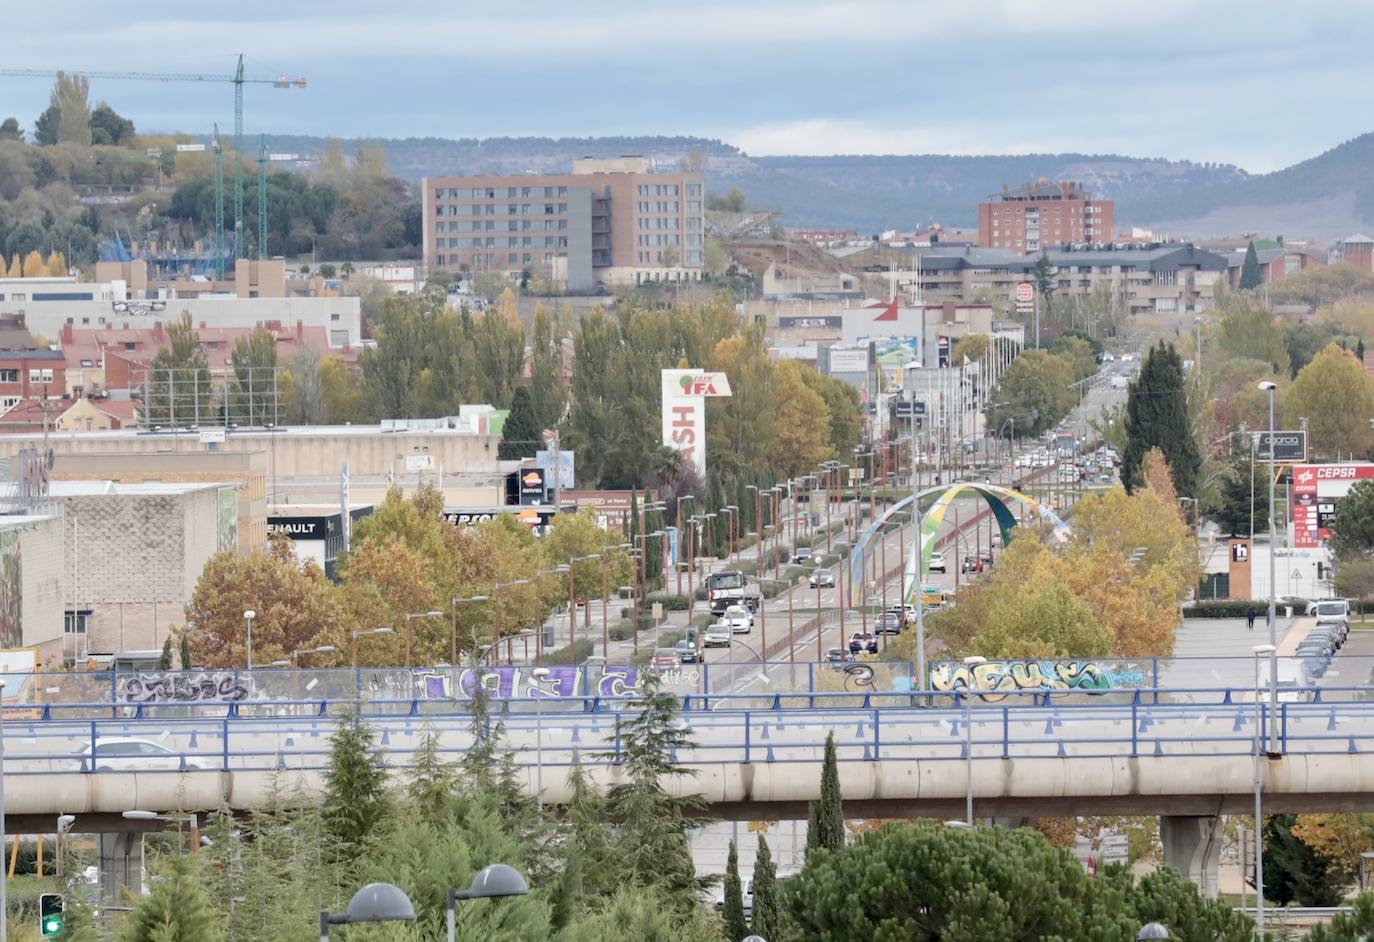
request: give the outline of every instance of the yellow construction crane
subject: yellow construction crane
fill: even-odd
[[[235,86],[235,167],[234,194],[235,258],[244,258],[243,221],[243,202],[244,192],[242,168],[243,88],[244,84],[263,84],[278,88],[304,88],[307,84],[305,77],[289,78],[283,74],[270,78],[249,78],[244,75],[244,56],[239,54],[235,72],[231,75],[80,70],[63,70],[8,68],[0,68],[0,76],[25,77],[55,77],[62,74],[81,75],[91,79],[132,80],[170,82],[231,83]],[[219,236],[223,242],[222,231]]]

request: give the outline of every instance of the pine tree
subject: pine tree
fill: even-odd
[[[748,925],[744,916],[742,886],[739,874],[736,844],[732,839],[730,843],[724,885],[724,896],[722,917],[724,924],[724,939],[728,942],[739,942],[749,934]]]
[[[561,872],[554,887],[550,904],[550,920],[551,928],[556,931],[564,929],[574,920],[578,907],[578,902],[584,892],[582,857],[580,849],[574,844],[568,847],[563,859]]]
[[[606,805],[580,764],[575,764],[569,774],[570,798],[564,812],[564,845],[569,848],[568,855],[575,849],[583,869],[583,891],[589,895],[609,896],[622,886],[621,873],[621,862],[612,849],[612,834],[607,819]]]
[[[656,677],[644,683],[637,710],[619,714],[619,751],[599,754],[598,758],[619,763],[623,771],[622,781],[612,786],[607,793],[607,813],[619,832],[613,848],[625,868],[625,882],[641,885],[658,885],[684,908],[695,906],[694,893],[699,888],[686,829],[696,823],[690,815],[705,806],[700,795],[675,797],[664,788],[664,781],[695,774],[676,762],[676,752],[694,747],[689,727],[680,722],[680,705],[675,695],[660,689]]]
[[[812,803],[812,810],[807,833],[807,853],[818,847],[833,851],[842,850],[845,844],[844,818],[838,773],[836,744],[832,733],[827,735],[822,773],[819,801]]]
[[[1192,432],[1180,356],[1172,346],[1161,341],[1148,354],[1137,379],[1129,388],[1125,422],[1127,441],[1121,464],[1121,478],[1129,492],[1142,485],[1144,456],[1152,448],[1160,448],[1171,470],[1175,489],[1180,497],[1195,497],[1201,457]]]
[[[498,450],[498,457],[502,460],[513,460],[532,456],[539,450],[542,439],[543,426],[537,416],[528,386],[520,385],[514,390],[510,409],[502,430],[502,440]]]
[[[387,774],[375,755],[376,731],[364,722],[356,711],[342,719],[331,741],[330,765],[325,775],[324,792],[321,807],[325,830],[341,860],[354,857],[370,843],[390,816],[391,804],[386,789]]]
[[[764,834],[760,832],[758,836],[758,848],[751,886],[752,907],[750,932],[767,940],[779,939],[782,918],[776,872]]]
[[[1260,268],[1256,250],[1253,240],[1250,240],[1243,263],[1238,287],[1242,290],[1249,290],[1258,287],[1262,281]]]
[[[149,895],[140,898],[121,926],[117,942],[218,942],[223,938],[219,919],[211,906],[194,856],[178,854],[165,859],[152,880]]]
[[[431,820],[439,817],[448,805],[456,788],[457,781],[455,771],[451,765],[444,762],[439,753],[439,736],[433,724],[426,724],[419,746],[414,758],[407,787],[407,794],[411,803],[422,818]]]

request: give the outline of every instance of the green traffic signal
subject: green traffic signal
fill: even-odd
[[[40,935],[45,938],[58,935],[62,932],[64,924],[64,898],[62,894],[54,893],[45,893],[40,895]]]

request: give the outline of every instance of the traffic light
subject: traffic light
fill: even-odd
[[[46,938],[59,935],[62,931],[64,926],[64,896],[59,893],[43,893],[40,897],[40,936]]]

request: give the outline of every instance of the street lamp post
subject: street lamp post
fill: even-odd
[[[388,883],[371,883],[359,889],[351,899],[345,913],[339,914],[321,910],[319,920],[321,942],[328,942],[330,925],[400,921],[415,921],[416,916],[412,902],[400,888]]]
[[[364,630],[355,630],[351,632],[351,666],[355,671],[357,667],[357,658],[358,638],[368,636],[388,635],[394,633],[394,629],[389,626],[382,626]]]
[[[544,667],[536,667],[530,673],[535,682],[536,700],[536,795],[537,807],[542,814],[543,807],[543,797],[542,774],[543,770],[542,751],[542,706],[543,692],[539,682],[548,676],[549,670]]]
[[[412,639],[411,620],[415,618],[422,618],[441,617],[444,613],[436,609],[424,612],[408,613],[404,615],[405,641],[405,659],[404,664],[407,669],[411,666]]]
[[[1261,749],[1263,714],[1260,674],[1260,658],[1274,655],[1276,648],[1270,644],[1261,644],[1251,648],[1255,658],[1255,692],[1254,787],[1255,878],[1257,909],[1257,938],[1264,938],[1264,910],[1262,808],[1262,792],[1263,770],[1261,759]],[[1276,709],[1276,703],[1270,706]]]
[[[529,888],[523,876],[512,867],[502,864],[491,864],[476,874],[467,890],[448,889],[446,909],[447,942],[456,942],[456,901],[463,900],[529,895]]]
[[[968,669],[969,683],[964,695],[965,703],[965,718],[964,722],[966,767],[966,822],[969,827],[973,827],[973,765],[971,717],[972,692],[974,687],[973,678],[974,671],[977,666],[986,662],[986,658],[978,655],[964,657],[963,662]]]
[[[294,667],[298,666],[298,660],[299,656],[303,655],[325,653],[331,653],[336,651],[336,646],[327,644],[308,648],[295,650],[291,652],[289,656],[291,666]]]
[[[1275,392],[1278,386],[1270,380],[1258,383],[1258,388],[1268,394],[1269,418],[1269,495],[1268,518],[1269,540],[1269,578],[1268,611],[1269,646],[1277,648],[1276,602],[1276,542],[1274,508],[1275,498],[1275,454],[1274,443],[1275,421]],[[1278,752],[1272,721],[1269,739],[1269,752]],[[1277,689],[1277,664],[1275,659],[1272,663],[1271,689]]]
[[[247,670],[252,671],[253,664],[252,623],[257,613],[253,610],[246,610],[242,613],[246,624],[246,662]]]
[[[497,601],[497,591],[505,588],[529,584],[530,580],[526,578],[521,578],[501,583],[493,583],[492,588],[492,601]],[[500,627],[496,622],[495,617],[497,612],[493,611],[492,644],[488,646],[487,651],[498,646]],[[512,649],[508,647],[508,658],[513,658]],[[474,647],[476,643],[475,629],[474,625]],[[498,664],[499,662],[499,649],[498,651]]]

